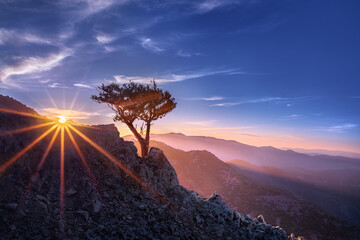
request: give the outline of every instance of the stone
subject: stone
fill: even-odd
[[[6,205],[5,203],[5,208],[9,209],[14,210],[17,208],[18,204],[16,203],[7,203]]]
[[[261,223],[266,224],[264,217],[261,215],[260,215],[255,219]]]

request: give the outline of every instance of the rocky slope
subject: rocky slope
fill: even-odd
[[[309,239],[353,239],[357,237],[359,233],[358,229],[350,223],[334,216],[316,205],[301,200],[292,195],[277,188],[272,187],[264,183],[257,182],[244,173],[239,171],[230,165],[221,161],[214,155],[206,151],[191,151],[187,152],[175,149],[160,142],[152,141],[151,145],[162,149],[175,169],[177,173],[180,183],[187,188],[195,191],[206,197],[216,190],[221,195],[227,204],[241,213],[255,217],[261,213],[269,223],[283,227],[296,234],[300,234]]]
[[[133,144],[120,138],[114,125],[92,128],[76,127],[84,134],[116,158],[116,165],[97,150],[74,133],[73,134],[87,162],[94,178],[90,177],[67,134],[65,138],[65,173],[64,218],[60,209],[60,142],[57,138],[37,178],[33,175],[52,136],[46,137],[6,170],[0,173],[0,239],[275,239],[295,239],[280,228],[266,224],[262,216],[254,220],[229,208],[217,193],[206,199],[180,185],[175,171],[161,150],[152,147],[148,158],[144,159],[138,157],[136,149]],[[49,127],[16,134],[7,134],[10,129],[29,126],[40,122],[32,118],[0,112],[0,167]],[[119,165],[125,167],[141,180],[141,184],[121,169]],[[35,183],[29,187],[30,181]],[[9,109],[12,104],[6,104]]]

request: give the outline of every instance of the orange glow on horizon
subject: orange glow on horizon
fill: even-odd
[[[360,153],[360,145],[342,143],[337,141],[337,139],[330,139],[328,138],[324,139],[320,136],[312,135],[292,135],[284,133],[272,131],[263,131],[256,129],[244,132],[236,131],[226,131],[216,130],[210,131],[210,129],[204,130],[203,128],[195,129],[191,129],[183,128],[177,124],[173,125],[166,125],[156,126],[151,130],[151,134],[157,134],[180,133],[187,136],[212,137],[225,140],[233,140],[245,144],[258,147],[266,146],[270,146],[281,149],[308,149],[336,151],[343,151],[347,152]],[[122,138],[123,137],[129,135],[134,135],[122,124],[116,124]]]

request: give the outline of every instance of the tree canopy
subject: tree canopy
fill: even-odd
[[[98,87],[99,93],[98,95],[92,95],[91,98],[92,99],[99,103],[106,103],[117,115],[112,119],[115,121],[120,121],[126,124],[137,139],[140,144],[142,157],[146,157],[148,153],[150,137],[150,129],[152,122],[163,117],[168,113],[172,111],[176,106],[175,100],[168,91],[164,91],[158,87],[154,80],[151,84],[146,85],[133,82],[126,83],[121,85],[116,83],[112,83],[108,85],[103,84]],[[134,125],[135,120],[143,121],[146,128],[145,137],[143,136],[144,130],[142,126],[139,132]]]

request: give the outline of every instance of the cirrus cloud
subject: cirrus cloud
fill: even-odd
[[[87,88],[91,89],[94,88],[89,85],[80,83],[76,83],[72,85],[74,85],[74,86],[82,88]]]
[[[71,55],[71,51],[67,50],[66,50],[51,54],[45,57],[25,57],[19,62],[13,65],[9,65],[4,67],[5,68],[0,69],[0,82],[10,85],[17,85],[11,81],[11,77],[15,75],[24,75],[46,71],[47,71],[57,66],[67,57]]]
[[[185,74],[171,74],[162,76],[158,78],[150,77],[133,76],[119,75],[115,75],[114,77],[117,83],[127,83],[131,81],[138,83],[142,83],[147,84],[152,83],[150,82],[154,80],[159,84],[175,82],[179,82],[191,79],[199,78],[207,76],[216,75],[220,74],[227,75],[231,74],[233,72],[237,71],[237,69],[224,69],[220,70],[206,70]],[[213,99],[216,100],[220,100],[218,99]]]

